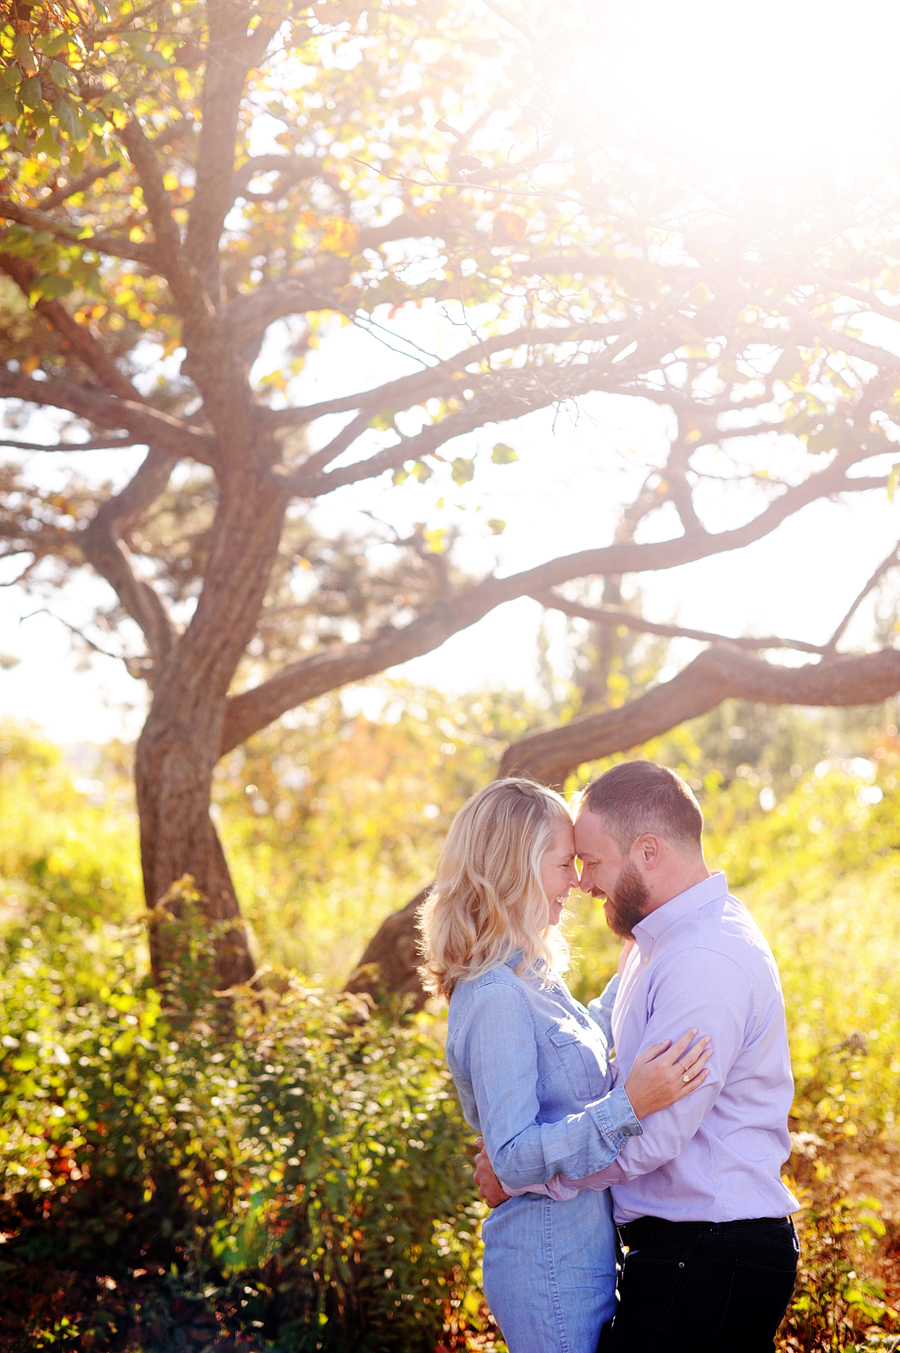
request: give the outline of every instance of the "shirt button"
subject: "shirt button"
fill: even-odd
[[[649,956],[645,956],[643,959],[643,963],[646,964],[649,962]]]

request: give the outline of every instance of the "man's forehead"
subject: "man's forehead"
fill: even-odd
[[[583,807],[575,818],[575,841],[577,853],[598,854],[619,853],[615,841],[605,829],[604,823],[600,817]]]

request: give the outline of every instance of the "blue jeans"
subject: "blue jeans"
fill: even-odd
[[[487,1300],[511,1353],[595,1353],[601,1328],[615,1311],[615,1234],[608,1191],[596,1192],[582,1190],[574,1201],[557,1202],[548,1197],[530,1193],[514,1197],[493,1211],[482,1226],[484,1243],[483,1284]]]
[[[790,1218],[763,1219],[720,1223],[675,1223],[647,1216],[619,1229],[621,1238],[629,1248],[622,1267],[619,1307],[614,1319],[604,1328],[597,1353],[771,1353],[774,1335],[788,1305],[794,1286],[798,1257],[797,1236]]]

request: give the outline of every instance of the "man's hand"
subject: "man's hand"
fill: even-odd
[[[507,1201],[510,1196],[503,1189],[492,1167],[484,1146],[483,1138],[477,1137],[475,1144],[479,1149],[476,1158],[476,1167],[474,1176],[481,1198],[487,1203],[489,1207],[494,1208]]]

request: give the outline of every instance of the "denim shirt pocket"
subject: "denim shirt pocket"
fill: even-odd
[[[603,1093],[603,1075],[593,1049],[585,1044],[584,1031],[573,1018],[566,1018],[555,1023],[547,1029],[546,1036],[555,1051],[558,1061],[558,1068],[563,1070],[576,1100],[583,1106]]]

